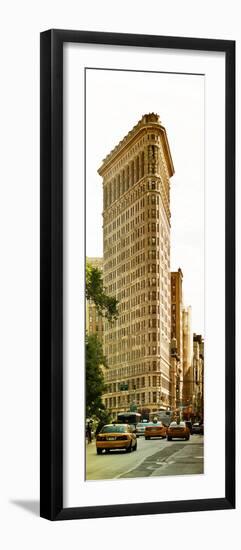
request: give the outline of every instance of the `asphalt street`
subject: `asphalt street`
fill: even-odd
[[[138,447],[136,452],[127,453],[124,451],[112,451],[108,454],[96,455],[95,441],[86,445],[86,480],[92,480],[103,479],[126,478],[157,476],[202,474],[204,472],[203,441],[203,436],[199,435],[192,435],[189,441],[175,440],[168,442],[167,440],[157,439],[146,440],[142,437],[138,438],[137,443]]]

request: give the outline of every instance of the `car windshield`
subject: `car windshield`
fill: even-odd
[[[121,425],[115,424],[117,425],[106,425],[102,428],[100,433],[124,433],[128,431],[128,426],[126,425]]]

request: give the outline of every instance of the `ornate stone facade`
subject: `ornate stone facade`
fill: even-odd
[[[138,123],[104,160],[98,172],[103,177],[103,226],[104,252],[103,265],[104,283],[108,294],[116,297],[119,302],[119,318],[111,324],[104,320],[104,352],[107,357],[109,367],[105,374],[108,391],[104,396],[104,401],[107,407],[113,414],[137,406],[138,410],[144,409],[155,410],[162,404],[169,405],[170,395],[170,340],[171,336],[170,293],[170,180],[174,170],[165,128],[161,125],[158,114],[145,114]]]

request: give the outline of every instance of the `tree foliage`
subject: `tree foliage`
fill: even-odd
[[[86,412],[87,416],[93,416],[100,417],[100,411],[105,408],[100,397],[105,390],[105,383],[101,365],[106,366],[106,359],[103,353],[102,343],[99,340],[96,334],[86,335]]]
[[[87,300],[92,300],[94,303],[99,314],[106,318],[110,321],[117,318],[118,314],[117,306],[118,302],[115,297],[108,296],[105,292],[103,281],[102,273],[100,269],[91,265],[90,263],[87,263],[86,268],[86,296]]]
[[[89,417],[94,417],[101,421],[105,421],[109,414],[102,402],[101,397],[105,390],[105,385],[102,366],[107,367],[107,362],[103,352],[102,342],[98,339],[97,334],[90,334],[86,336],[86,415]],[[86,268],[86,299],[93,302],[99,314],[111,321],[117,318],[118,313],[117,308],[118,301],[113,297],[107,296],[104,287],[102,273],[99,268],[87,263]]]

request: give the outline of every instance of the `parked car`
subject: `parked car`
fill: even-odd
[[[180,421],[179,423],[175,422],[171,422],[169,427],[166,429],[167,440],[170,441],[174,438],[179,438],[187,440],[189,440],[190,436],[190,431],[188,427],[184,421]]]
[[[123,449],[127,452],[136,451],[137,447],[137,442],[136,435],[128,424],[110,424],[104,426],[99,433],[96,438],[96,450],[98,455],[102,454],[103,451],[109,452],[110,450]]]
[[[194,434],[198,434],[203,435],[204,431],[204,427],[203,423],[194,423],[192,427],[192,433]]]
[[[148,440],[154,437],[157,437],[166,438],[166,433],[167,429],[166,426],[163,425],[162,422],[154,422],[152,423],[148,423],[148,424],[145,428],[145,433],[144,431],[145,439],[146,440]]]

